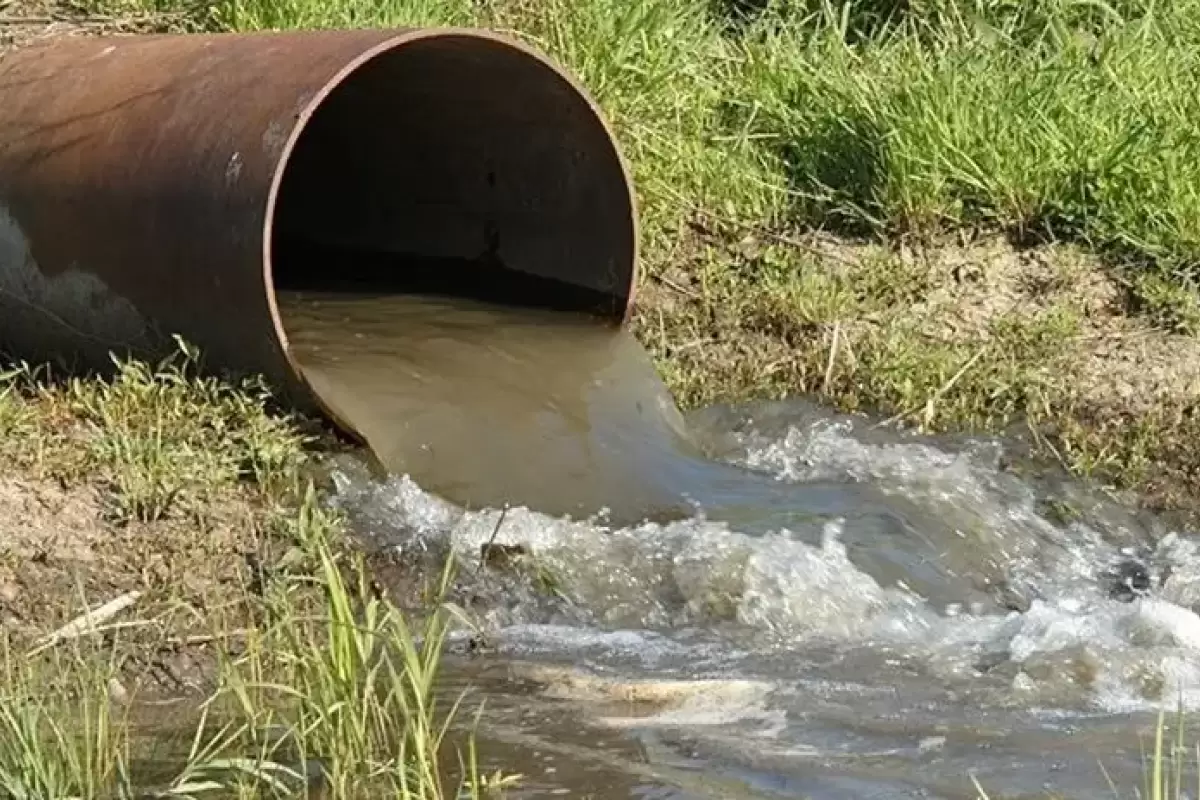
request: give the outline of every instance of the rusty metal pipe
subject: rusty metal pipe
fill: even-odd
[[[174,350],[174,334],[200,346],[211,369],[263,375],[301,410],[320,412],[353,435],[307,383],[289,354],[287,332],[274,297],[279,285],[345,276],[346,264],[320,261],[321,252],[393,253],[401,273],[405,259],[476,261],[477,270],[460,274],[464,283],[530,275],[579,289],[619,322],[627,316],[635,281],[637,237],[634,193],[615,139],[585,92],[549,60],[520,44],[479,29],[432,29],[84,38],[59,38],[0,56],[0,351],[32,360],[69,360],[74,367],[104,368],[113,353],[156,359]],[[363,273],[360,279],[379,282],[393,276]]]

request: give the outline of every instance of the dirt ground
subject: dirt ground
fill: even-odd
[[[906,312],[922,322],[923,331],[935,340],[985,342],[1001,317],[1034,319],[1056,308],[1069,308],[1078,313],[1079,326],[1063,344],[1082,400],[1098,413],[1143,414],[1159,407],[1200,400],[1200,338],[1164,331],[1129,313],[1129,291],[1098,258],[1067,244],[1044,244],[1018,248],[1001,236],[988,236],[965,245],[941,245],[935,248],[900,248],[899,258],[906,261],[922,260],[931,275],[931,291]],[[841,262],[871,258],[871,247],[826,240],[827,253]]]
[[[40,647],[59,635],[65,641],[94,636],[117,649],[136,654],[125,669],[129,680],[149,679],[144,684],[152,693],[202,690],[213,665],[207,645],[217,637],[239,629],[246,618],[246,605],[241,601],[256,592],[265,566],[278,559],[278,541],[262,534],[263,510],[247,497],[228,496],[207,520],[171,519],[148,523],[114,524],[106,511],[102,488],[84,483],[69,488],[50,480],[29,479],[0,471],[0,623],[9,643],[24,651]],[[121,607],[113,615],[103,611],[85,626],[86,614],[114,604]]]
[[[133,14],[117,16],[90,13],[83,3],[63,2],[59,0],[0,0],[0,54],[11,48],[54,37],[73,35],[152,33],[169,31],[179,23],[178,19],[170,15],[148,15]]]

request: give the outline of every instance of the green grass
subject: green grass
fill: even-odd
[[[3,682],[0,686],[0,790],[6,797],[100,797],[108,787],[123,780],[128,755],[121,743],[120,726],[108,697],[107,686],[112,673],[111,664],[55,653],[36,668],[10,649],[5,654]]]
[[[834,19],[812,28],[778,26],[757,36],[747,49],[758,64],[747,76],[759,115],[753,123],[747,110],[738,116],[774,147],[801,199],[797,213],[811,223],[832,218],[877,229],[926,231],[946,226],[981,225],[1044,235],[1077,237],[1121,255],[1149,257],[1184,274],[1198,258],[1196,142],[1191,123],[1197,108],[1194,43],[1200,36],[1193,2],[1164,3],[1154,15],[1131,6],[1127,18],[1072,26],[1070,14],[1048,12],[1033,36],[1028,16],[949,3],[951,14],[913,20],[850,47],[846,23]]]
[[[360,558],[345,553],[339,557],[326,543],[340,524],[318,505],[316,493],[308,492],[295,524],[301,546],[314,562],[311,574],[321,591],[318,599],[307,598],[296,582],[276,584],[264,603],[271,622],[253,635],[235,656],[226,658],[222,675],[224,695],[218,694],[214,706],[242,723],[256,744],[264,743],[269,730],[272,751],[286,753],[294,763],[321,762],[327,789],[335,797],[383,796],[437,800],[441,798],[491,796],[516,780],[513,776],[480,774],[470,737],[454,759],[447,736],[459,706],[440,707],[439,668],[452,613],[435,603],[418,628],[390,602],[374,594]],[[440,597],[448,586],[453,566],[448,565],[435,596]]]
[[[115,373],[110,379],[71,377],[60,381],[42,371],[22,365],[0,374],[0,464],[32,476],[72,481],[83,477],[107,485],[111,516],[119,522],[160,520],[170,515],[203,515],[219,492],[246,483],[266,492],[290,484],[304,460],[304,446],[311,440],[299,432],[294,421],[270,406],[270,393],[257,379],[232,383],[198,374],[198,353],[181,342],[178,353],[157,365],[127,359],[115,361]]]

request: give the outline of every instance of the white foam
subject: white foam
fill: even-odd
[[[750,535],[703,517],[623,528],[545,516],[526,509],[463,511],[430,495],[405,477],[382,487],[342,486],[341,500],[380,538],[402,543],[437,538],[474,565],[484,544],[524,545],[554,578],[577,617],[565,625],[531,605],[495,620],[504,646],[536,652],[642,654],[647,665],[684,656],[670,633],[684,626],[728,633],[742,646],[767,649],[841,646],[848,649],[881,646],[922,663],[934,678],[972,682],[986,672],[1011,675],[1010,700],[1030,705],[1080,704],[1099,709],[1153,708],[1179,699],[1200,705],[1200,618],[1189,606],[1200,603],[1200,549],[1192,539],[1176,535],[1162,539],[1154,556],[1174,569],[1155,595],[1128,604],[1109,599],[1098,573],[1122,551],[1105,533],[1077,520],[1066,526],[1044,518],[1034,487],[996,469],[993,454],[984,447],[950,452],[921,441],[869,443],[857,439],[847,423],[819,423],[765,442],[746,436],[745,465],[777,475],[784,493],[788,482],[827,479],[873,482],[921,522],[938,559],[978,571],[981,581],[1005,581],[1030,598],[1025,612],[985,613],[966,607],[938,608],[900,586],[884,586],[854,562],[844,543],[858,523],[844,520],[826,524],[820,543],[808,544],[785,527],[764,535]]]

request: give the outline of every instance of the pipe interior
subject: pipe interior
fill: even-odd
[[[628,181],[610,135],[586,99],[552,67],[516,48],[482,35],[445,34],[413,39],[380,53],[351,72],[319,105],[302,131],[284,168],[272,223],[272,278],[276,291],[414,292],[466,296],[499,302],[593,312],[617,318],[624,316],[632,287],[636,256],[634,211]]]

